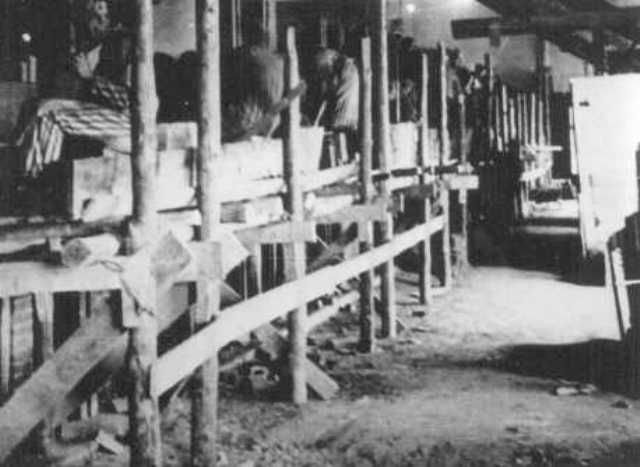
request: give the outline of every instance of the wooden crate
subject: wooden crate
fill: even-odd
[[[130,157],[126,154],[106,151],[103,157],[80,159],[68,162],[68,183],[67,214],[72,219],[90,221],[112,216],[125,216],[131,213],[132,205]],[[160,188],[158,192],[158,205],[160,209],[168,209],[184,207],[193,204],[195,200],[194,165],[194,152],[190,149],[160,151],[158,170],[158,181]]]
[[[68,161],[67,215],[74,220],[92,221],[103,218],[129,215],[132,207],[131,184],[131,171],[129,155],[107,150],[103,157],[80,159]],[[195,154],[192,124],[170,124],[178,126],[162,126],[158,134],[162,135],[158,160],[159,209],[173,209],[194,205],[196,193],[195,166]],[[282,150],[282,140],[257,138],[250,141],[227,144],[223,145],[223,156],[220,162],[220,170],[226,184],[230,180],[239,185],[248,181],[282,176],[283,167]],[[303,171],[309,173],[317,171],[319,167],[324,133],[321,128],[306,128],[302,130],[301,143],[307,154]]]

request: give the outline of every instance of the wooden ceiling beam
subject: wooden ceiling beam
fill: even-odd
[[[634,28],[640,18],[640,8],[630,8],[622,12],[579,12],[561,15],[544,15],[531,16],[526,19],[514,18],[504,18],[500,17],[456,20],[452,21],[452,29],[454,38],[459,39],[486,37],[495,32],[505,35],[540,34],[545,33],[565,33],[580,30]]]

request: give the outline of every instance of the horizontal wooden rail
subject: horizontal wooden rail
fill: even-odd
[[[71,268],[39,262],[17,262],[0,264],[0,296],[15,296],[38,292],[47,292],[47,293],[114,290],[120,289],[122,285],[120,276],[131,259],[121,256],[112,258],[102,262]],[[197,261],[192,261],[176,278],[175,283],[195,281],[198,273]],[[197,249],[192,249],[192,254],[194,258],[198,257]]]
[[[426,224],[422,224],[406,232],[396,236],[392,241],[367,253],[335,266],[327,267],[296,281],[288,283],[239,304],[226,309],[216,321],[199,332],[191,338],[165,354],[159,361],[153,372],[154,390],[160,395],[193,371],[220,348],[229,342],[283,315],[289,311],[333,290],[336,285],[389,260],[424,240],[428,236],[442,230],[444,225],[444,218],[440,216]]]

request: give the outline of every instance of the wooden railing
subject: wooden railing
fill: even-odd
[[[258,181],[243,187],[242,196],[247,199],[284,192],[291,218],[272,225],[246,228],[235,232],[257,257],[262,244],[284,244],[285,263],[297,266],[286,270],[286,282],[218,312],[222,281],[220,247],[214,231],[220,226],[210,217],[225,199],[219,192],[209,192],[209,208],[200,207],[205,235],[185,247],[190,259],[160,286],[156,281],[157,303],[148,314],[143,302],[123,284],[123,273],[141,262],[140,256],[116,257],[96,264],[67,268],[34,262],[0,264],[0,298],[35,293],[46,305],[54,293],[65,292],[111,291],[111,299],[95,304],[92,314],[72,336],[53,353],[49,342],[47,357],[27,382],[23,383],[0,409],[0,462],[4,461],[38,423],[59,424],[112,373],[120,370],[136,342],[142,366],[137,367],[137,392],[129,395],[135,456],[131,457],[147,465],[158,465],[157,413],[135,412],[140,397],[155,401],[164,392],[196,372],[196,388],[207,384],[207,391],[196,391],[203,417],[193,426],[192,455],[202,465],[211,465],[215,441],[201,434],[216,424],[218,352],[225,345],[295,310],[288,335],[294,356],[292,399],[299,404],[307,400],[307,383],[320,372],[306,360],[306,336],[309,330],[331,316],[338,305],[359,300],[361,350],[371,350],[375,345],[374,290],[378,281],[373,270],[385,264],[385,272],[380,279],[383,307],[381,327],[389,337],[395,335],[395,297],[394,258],[407,249],[420,245],[419,292],[421,303],[430,303],[435,291],[431,285],[432,259],[435,253],[443,256],[444,290],[451,286],[449,189],[472,189],[464,183],[456,188],[456,175],[452,174],[445,115],[440,130],[439,164],[433,167],[428,141],[428,101],[423,97],[420,147],[414,167],[393,167],[389,147],[380,145],[381,171],[373,172],[372,140],[385,137],[389,126],[372,127],[372,90],[369,38],[363,40],[363,147],[360,162],[303,176],[300,167],[300,152],[296,137],[299,124],[294,107],[288,111],[282,179]],[[308,272],[304,245],[313,239],[316,223],[341,223],[356,222],[360,254],[335,265]],[[301,202],[303,193],[357,177],[359,184],[358,203],[314,219],[305,219]],[[147,344],[155,341],[158,331],[164,329],[187,311],[198,326],[193,334],[158,358]],[[36,238],[82,234],[88,226],[79,224],[49,225],[0,232],[0,238]],[[402,233],[394,233],[394,197],[402,196],[420,202],[420,217],[412,228]],[[171,283],[195,283],[198,295],[194,310],[176,309],[168,298]],[[337,285],[356,277],[360,279],[359,290],[333,299],[332,305],[308,315],[308,303],[333,291]],[[218,30],[209,23],[218,11],[204,0],[198,18],[205,23],[200,33],[213,36]],[[288,31],[289,87],[295,86],[297,77],[294,32]],[[372,233],[374,223],[386,226],[384,242],[376,246]],[[93,378],[91,387],[78,391],[79,382],[98,367],[102,376]],[[385,35],[384,6],[382,0],[377,6],[381,30],[376,32],[378,41]],[[375,87],[379,99],[388,102],[388,87],[383,79]],[[98,231],[121,226],[122,219],[90,227]],[[432,251],[432,236],[442,231],[441,251]],[[0,320],[0,344],[5,345],[5,307]],[[203,149],[200,158],[214,157],[217,147]],[[200,188],[205,189],[212,184],[200,173]],[[375,73],[384,72],[384,66],[376,63]],[[211,108],[201,120],[216,114]],[[139,0],[139,4],[149,8],[148,0]],[[446,92],[445,82],[441,79],[441,94]],[[424,54],[423,70],[429,69]],[[143,333],[147,342],[136,341]],[[422,93],[427,96],[425,76]],[[40,333],[48,340],[51,331]],[[209,106],[217,106],[213,99],[207,101]],[[133,171],[134,184],[140,173]],[[385,50],[377,59],[384,62]]]

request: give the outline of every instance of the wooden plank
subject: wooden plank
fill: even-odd
[[[0,397],[5,398],[9,396],[11,391],[11,373],[10,369],[11,365],[11,312],[10,301],[8,297],[3,297],[0,303],[0,390]]]
[[[420,155],[420,163],[424,168],[428,165],[430,158],[428,139],[429,113],[430,109],[429,104],[429,58],[427,53],[421,53],[421,115],[422,123]],[[428,305],[432,303],[432,296],[431,292],[432,286],[432,258],[431,235],[428,235],[420,244],[419,294],[421,303]],[[426,196],[422,197],[421,209],[424,223],[429,223],[432,214],[431,199],[434,194],[435,188],[433,183],[427,183],[428,179],[426,175],[422,175],[420,179],[422,188],[426,186],[431,188],[432,193]]]
[[[378,163],[382,171],[386,172],[392,170],[392,157],[390,129],[389,90],[389,67],[387,9],[387,0],[374,0],[372,9],[373,23],[371,28],[372,32],[372,45],[373,55],[372,59],[374,95],[373,107],[375,111],[373,117],[374,130],[373,134],[376,141]],[[394,338],[396,334],[395,322],[397,313],[396,302],[395,275],[395,265],[392,257],[381,267],[382,287],[382,300],[384,312],[382,323],[382,333],[385,337]],[[388,215],[387,220],[380,224],[382,241],[389,242],[393,240],[393,217]],[[381,191],[384,196],[390,196],[391,190],[388,181],[382,181],[381,186]]]
[[[133,89],[130,108],[132,149],[131,154],[132,194],[132,218],[129,228],[131,250],[135,252],[141,249],[151,241],[158,232],[158,180],[156,176],[157,160],[157,137],[156,126],[157,100],[153,56],[153,0],[135,0],[133,13],[135,20],[135,51],[133,63]],[[151,303],[151,308],[140,313],[137,327],[129,329],[129,346],[127,354],[127,367],[130,384],[128,388],[130,433],[130,465],[157,466],[162,464],[159,403],[152,388],[151,369],[157,358],[157,325],[155,303]]]
[[[640,8],[626,8],[622,11],[576,11],[564,14],[554,15],[527,15],[526,21],[516,18],[505,18],[497,17],[454,20],[451,24],[454,38],[463,39],[489,37],[496,27],[503,36],[516,35],[550,33],[566,33],[570,31],[589,29],[615,28],[622,28],[634,26],[636,21],[640,16]]]
[[[222,157],[220,66],[220,6],[218,0],[198,0],[196,4],[197,28],[197,49],[201,65],[199,79],[199,102],[197,120],[199,137],[197,154],[199,190],[198,205],[202,218],[200,241],[207,242],[213,240],[220,226],[221,216],[222,190],[219,181],[223,179],[220,164]],[[194,376],[191,387],[191,465],[198,467],[216,465],[217,461],[218,390],[219,370],[219,362],[217,353],[213,353],[205,360]],[[197,308],[194,322],[196,329],[204,326],[220,313],[220,289],[218,281],[213,281],[201,270],[198,275],[197,290]],[[214,264],[221,261],[221,251],[215,251],[207,257]],[[234,18],[240,14],[234,8]],[[238,10],[241,2],[237,2]]]
[[[338,384],[311,361],[305,357],[305,369],[306,383],[318,396],[321,400],[328,400],[334,396],[339,389]],[[270,324],[266,324],[253,332],[254,336],[261,342],[261,347],[275,359],[278,359],[288,346],[286,339],[281,335],[279,331]],[[307,321],[304,325],[308,326]]]
[[[287,188],[286,205],[293,221],[301,222],[304,217],[303,187],[301,178],[302,170],[300,127],[301,117],[299,100],[290,106],[285,114],[284,168],[283,172]],[[305,323],[307,314],[306,304],[301,304],[289,314],[290,369],[292,377],[292,398],[294,403],[302,404],[307,402],[306,373],[306,327]],[[295,280],[305,276],[306,258],[305,244],[300,242],[284,244],[285,274],[286,280]],[[295,31],[294,27],[288,27],[286,35],[286,49],[287,53],[286,72],[287,86],[289,90],[294,89],[300,81]]]
[[[292,222],[287,221],[263,226],[249,228],[233,231],[240,242],[249,248],[256,245],[265,244],[295,242],[314,242],[317,240],[316,231],[316,221]]]
[[[439,216],[427,224],[420,225],[396,236],[392,242],[376,248],[367,253],[336,266],[327,267],[293,282],[288,283],[226,309],[215,322],[206,327],[187,341],[171,350],[161,357],[154,371],[154,379],[159,393],[165,391],[192,372],[203,361],[227,343],[280,316],[289,310],[306,303],[333,290],[335,285],[343,282],[394,257],[423,240],[429,234],[441,230],[444,222],[443,216]]]
[[[357,303],[361,295],[360,291],[351,291],[353,292],[348,292],[338,297],[333,297],[330,304],[323,307],[310,314],[309,315],[307,321],[307,331],[309,332],[315,328],[323,324],[338,313],[343,308]]]
[[[371,43],[369,38],[362,38],[361,49],[362,70],[361,103],[361,119],[362,131],[361,135],[362,157],[360,171],[360,194],[362,203],[369,203],[374,195],[374,188],[372,184],[372,163],[373,138],[372,115],[372,97],[373,90],[371,60]],[[371,268],[360,275],[359,294],[359,315],[360,333],[358,346],[362,351],[373,352],[375,345],[375,317],[374,313],[375,307],[373,290],[374,272]],[[359,251],[363,253],[369,251],[373,248],[373,226],[369,219],[365,219],[358,222]]]
[[[382,222],[387,220],[389,216],[389,200],[383,198],[375,201],[370,204],[352,205],[329,214],[313,218],[319,224],[333,224],[351,222],[359,223],[362,222]]]
[[[475,190],[479,189],[479,176],[474,174],[446,174],[442,176],[445,183],[446,188],[451,191],[460,191]]]
[[[631,313],[627,288],[628,284],[625,280],[625,276],[622,253],[621,249],[617,248],[612,250],[609,246],[607,249],[607,259],[609,263],[609,267],[611,272],[612,286],[616,308],[620,334],[620,338],[624,339],[630,326],[630,319]]]
[[[0,463],[5,461],[12,451],[46,415],[50,413],[95,365],[114,349],[126,347],[127,337],[118,327],[114,326],[110,310],[106,302],[102,302],[98,312],[88,320],[85,326],[79,329],[60,347],[52,358],[44,363],[16,392],[0,409],[0,429],[4,435],[0,437]]]
[[[68,292],[113,290],[120,289],[122,285],[120,277],[121,271],[126,270],[131,259],[124,256],[113,257],[107,262],[72,268],[68,268],[40,262],[28,262],[0,263],[0,296],[17,296],[35,292]],[[196,281],[198,273],[198,261],[193,261],[175,277],[175,283]],[[191,243],[189,247],[193,258],[198,258],[199,249],[196,243]]]

